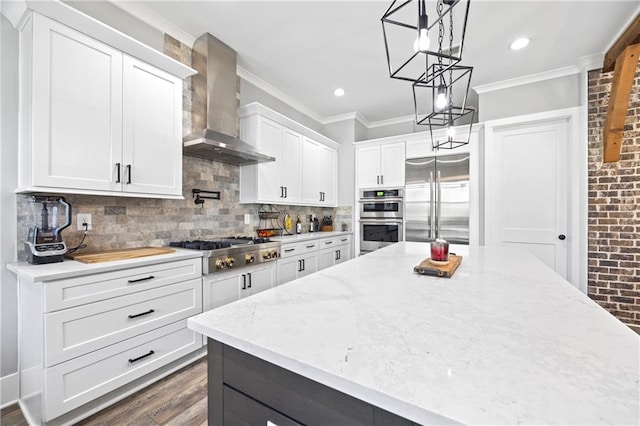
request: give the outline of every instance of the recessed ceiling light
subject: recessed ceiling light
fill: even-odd
[[[512,50],[518,50],[522,49],[527,46],[530,42],[530,39],[526,37],[522,37],[517,39],[511,43],[510,48]]]
[[[342,88],[337,88],[336,90],[335,88],[334,94],[335,96],[340,97],[344,95],[345,94],[345,90]]]

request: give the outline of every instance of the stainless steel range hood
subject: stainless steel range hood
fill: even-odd
[[[237,101],[236,52],[228,46],[207,32],[195,41],[192,53],[192,67],[199,73],[192,77],[192,132],[183,138],[183,154],[238,165],[275,161],[274,157],[268,156],[256,151],[254,147],[236,137]]]

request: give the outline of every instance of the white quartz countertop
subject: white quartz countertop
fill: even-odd
[[[189,327],[219,341],[421,424],[463,423],[468,424],[640,424],[639,336],[531,255],[522,251],[484,247],[453,250],[465,257],[452,279],[420,276],[411,269],[429,255],[427,243],[399,243],[189,319]]]
[[[328,238],[335,237],[343,235],[349,235],[353,233],[350,231],[334,231],[330,232],[308,232],[300,234],[289,235],[285,235],[277,237],[270,237],[271,240],[275,241],[279,241],[283,244],[300,242],[301,241],[306,241],[311,239],[315,239]]]
[[[158,264],[173,261],[202,257],[202,252],[195,250],[188,250],[175,248],[175,252],[171,253],[114,261],[87,264],[82,262],[66,259],[62,262],[56,263],[37,265],[30,264],[26,262],[13,263],[7,264],[7,269],[17,274],[20,278],[33,282],[49,281],[112,271],[142,266]]]

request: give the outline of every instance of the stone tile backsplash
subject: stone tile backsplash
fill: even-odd
[[[230,236],[256,236],[256,230],[260,224],[258,216],[259,204],[239,204],[239,167],[192,157],[183,157],[183,190],[184,200],[174,200],[82,195],[64,195],[72,207],[72,225],[61,233],[68,247],[75,247],[81,240],[84,232],[76,230],[76,213],[90,213],[92,217],[92,229],[85,240],[87,251],[146,246],[165,246],[171,241],[193,239],[209,239]],[[25,254],[22,242],[26,237],[30,221],[29,195],[17,195],[18,219],[18,259],[25,260]],[[336,216],[336,208],[318,208],[298,206],[275,206],[282,214],[277,222],[281,226],[284,213],[288,212],[294,220],[299,214],[307,231],[307,215],[314,214],[320,218],[326,215]],[[221,192],[221,200],[208,200],[201,206],[195,204],[191,194],[193,188]],[[251,224],[244,225],[244,214],[251,214]]]

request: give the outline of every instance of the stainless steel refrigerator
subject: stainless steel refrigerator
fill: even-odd
[[[455,244],[469,244],[469,213],[470,209],[469,200],[469,153],[462,154],[440,155],[436,157],[427,157],[411,159],[407,159],[405,163],[405,173],[406,185],[404,202],[405,206],[404,227],[406,241],[429,242],[439,237]]]

